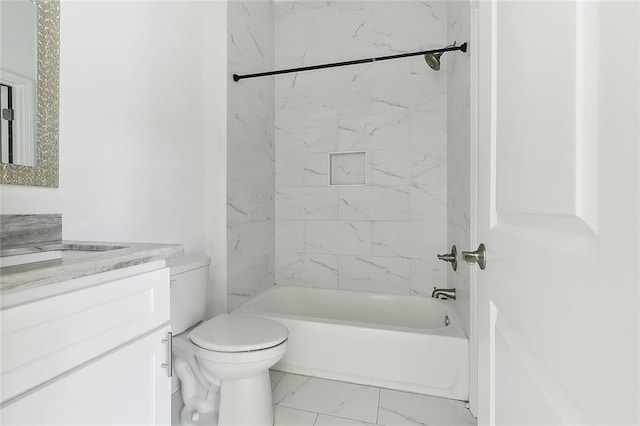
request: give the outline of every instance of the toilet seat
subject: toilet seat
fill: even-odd
[[[277,357],[282,356],[286,353],[287,345],[286,340],[275,347],[252,351],[238,352],[220,352],[204,349],[196,345],[186,336],[179,336],[173,339],[173,344],[175,349],[185,354],[189,354],[199,359],[223,363],[230,365],[239,365],[257,362]]]
[[[198,326],[189,333],[189,338],[196,346],[209,351],[229,353],[260,351],[280,345],[288,338],[288,331],[286,327],[275,321],[265,318],[246,315],[230,314],[221,314]]]

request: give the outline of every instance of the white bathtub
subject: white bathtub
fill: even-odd
[[[283,323],[289,330],[288,353],[274,368],[283,371],[462,400],[468,400],[468,341],[452,308],[452,302],[422,297],[358,292],[341,290],[286,286],[277,286],[266,291],[239,307],[233,312],[268,317]],[[449,320],[449,325],[445,327],[445,315]]]

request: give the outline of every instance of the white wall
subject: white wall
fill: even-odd
[[[61,8],[60,187],[56,189],[2,185],[0,213],[63,213],[63,238],[68,239],[181,243],[188,252],[208,252],[217,261],[221,247],[216,248],[214,238],[220,238],[213,217],[221,199],[224,212],[225,196],[216,185],[221,165],[217,150],[224,150],[226,131],[226,83],[226,64],[219,59],[226,57],[226,19],[216,23],[221,10],[226,15],[225,3],[170,2],[63,2]]]
[[[227,226],[227,90],[230,78],[226,64],[221,59],[227,56],[227,3],[223,2],[207,3],[203,11],[204,23],[204,37],[202,41],[206,50],[200,53],[205,54],[204,68],[203,97],[204,105],[205,151],[204,149],[207,215],[206,220],[207,252],[211,257],[209,297],[209,317],[227,311],[227,243],[226,238]]]
[[[433,285],[446,286],[446,265],[436,259],[436,254],[447,251],[447,224],[446,201],[447,186],[446,109],[447,61],[439,73],[429,69],[421,56],[405,59],[279,76],[276,83],[276,283],[283,284],[430,295]],[[431,1],[391,1],[385,2],[276,2],[276,69],[438,48],[446,43],[446,3]],[[328,152],[366,151],[366,186],[328,186]]]
[[[274,218],[275,214],[274,195],[274,81],[271,77],[241,80],[237,83],[228,78],[228,111],[227,196],[228,308],[231,310],[257,293],[274,284]],[[274,69],[274,38],[273,1],[241,1],[235,0],[228,3],[228,61],[229,75],[252,73]]]
[[[447,231],[448,247],[456,245],[459,253],[466,250],[476,250],[470,245],[470,53],[447,54],[448,68],[447,113],[448,130],[447,135],[447,156],[448,160],[447,179],[448,185],[447,208]],[[456,288],[457,294],[456,302],[467,337],[470,330],[470,266],[459,259],[458,269],[455,273],[451,268],[447,268],[447,281],[449,287]],[[455,40],[459,44],[470,41],[470,2],[465,0],[455,0],[447,2],[447,42],[451,45]]]

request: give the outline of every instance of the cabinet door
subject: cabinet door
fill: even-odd
[[[3,425],[29,424],[33,425],[48,424],[81,425],[157,425],[170,423],[170,394],[171,380],[167,372],[161,365],[171,361],[167,358],[167,345],[164,341],[171,327],[166,326],[136,340],[40,388],[36,388],[33,392],[3,408],[0,412],[0,420]]]
[[[0,399],[3,403],[27,391],[51,380],[115,348],[165,324],[170,317],[169,268],[163,268],[44,299],[0,311],[0,370],[1,374]]]

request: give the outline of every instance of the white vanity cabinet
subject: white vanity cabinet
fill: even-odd
[[[21,424],[58,424],[149,425],[170,423],[170,385],[169,369],[171,352],[169,317],[169,270],[159,261],[159,269],[137,274],[135,267],[123,269],[126,277],[94,284],[90,286],[17,306],[7,308],[0,311],[1,345],[0,349],[1,395],[0,423],[4,425]]]

